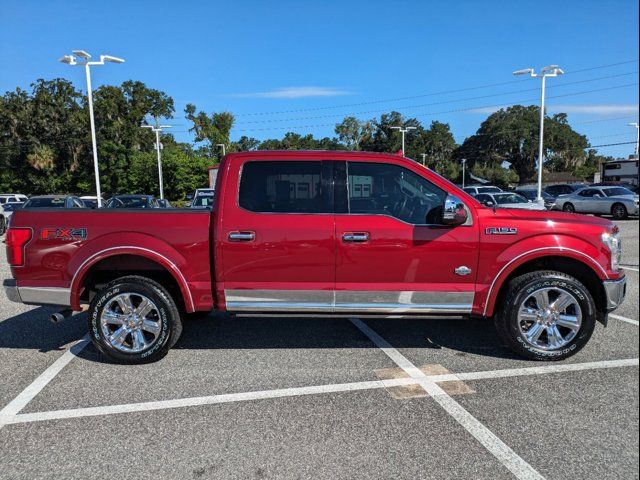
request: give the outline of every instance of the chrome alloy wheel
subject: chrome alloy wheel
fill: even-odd
[[[576,337],[582,324],[582,310],[576,297],[568,291],[557,288],[542,288],[529,295],[521,304],[518,311],[518,325],[520,332],[527,343],[536,348],[548,351],[560,349],[567,345]]]
[[[100,323],[102,332],[109,345],[113,348],[126,353],[138,353],[149,348],[154,344],[161,332],[161,321],[157,306],[148,298],[143,295],[135,293],[123,293],[112,298],[105,306],[100,316]]]

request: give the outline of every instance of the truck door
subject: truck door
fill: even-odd
[[[227,309],[231,311],[331,311],[335,276],[335,231],[333,209],[333,163],[318,160],[290,159],[285,160],[245,160],[240,166],[231,165],[224,194],[221,237],[223,263],[222,284],[217,287],[223,291]]]
[[[474,298],[479,237],[477,224],[449,227],[441,224],[442,209],[447,193],[420,174],[418,165],[415,169],[389,163],[356,161],[346,162],[345,187],[342,191],[346,197],[344,213],[339,213],[339,187],[336,188],[336,242],[337,246],[335,311],[365,311],[381,313],[467,313],[471,311]]]

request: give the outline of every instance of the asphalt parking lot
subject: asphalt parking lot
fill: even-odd
[[[521,360],[500,344],[489,322],[478,320],[387,320],[230,317],[216,314],[187,324],[182,338],[166,358],[154,364],[139,366],[114,365],[100,356],[86,340],[85,313],[54,326],[47,320],[52,309],[11,304],[0,291],[0,479],[79,478],[289,479],[386,478],[571,479],[638,478],[638,220],[621,221],[629,286],[627,300],[605,328],[599,324],[588,346],[568,361],[548,364]],[[0,278],[9,276],[2,247],[0,251]]]

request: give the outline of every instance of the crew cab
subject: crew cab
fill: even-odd
[[[307,316],[340,315],[372,315],[393,318],[400,316],[491,317],[502,341],[525,358],[545,360],[564,359],[580,350],[591,337],[596,321],[606,323],[608,313],[618,307],[625,297],[626,278],[619,264],[621,246],[616,227],[609,220],[557,212],[487,208],[461,189],[411,159],[379,153],[320,151],[271,151],[228,154],[221,160],[212,209],[50,209],[45,216],[37,210],[15,211],[5,245],[13,277],[3,282],[10,299],[28,304],[55,305],[77,311],[88,305],[88,328],[94,345],[105,354],[122,362],[137,363],[160,359],[179,338],[185,317],[214,310],[236,313]]]

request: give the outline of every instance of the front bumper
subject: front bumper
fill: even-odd
[[[618,308],[623,302],[626,296],[627,284],[626,276],[616,280],[611,280],[603,281],[603,285],[606,293],[606,309],[608,313]]]
[[[17,283],[15,279],[4,279],[3,284],[6,295],[10,301],[20,303],[32,305],[45,305],[70,306],[70,289],[66,288],[50,287],[18,287]]]

